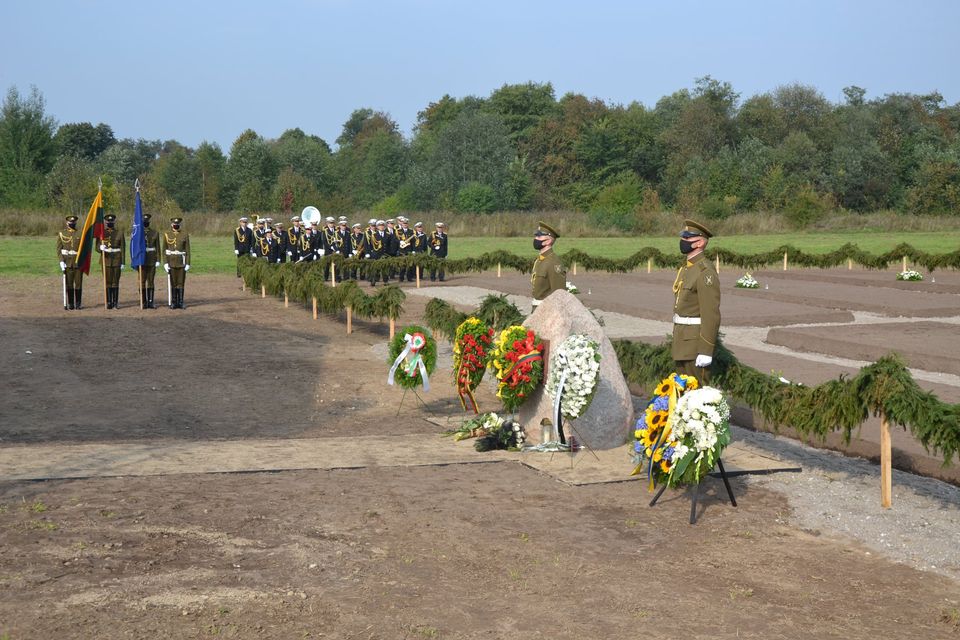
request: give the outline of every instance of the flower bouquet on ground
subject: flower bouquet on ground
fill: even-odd
[[[437,356],[436,343],[429,330],[418,325],[410,325],[399,331],[390,342],[388,360],[392,365],[387,379],[389,385],[395,384],[406,389],[414,389],[422,384],[425,391],[429,391],[429,376],[435,369]]]
[[[904,270],[906,271],[899,272],[896,277],[896,280],[901,281],[923,281],[923,275],[915,270]]]
[[[521,425],[516,421],[500,417],[495,414],[490,414],[494,419],[495,426],[489,427],[484,435],[480,436],[473,447],[479,452],[501,449],[516,451],[521,449],[525,440],[525,434]]]
[[[497,429],[503,424],[504,420],[497,413],[489,412],[472,417],[468,420],[465,420],[459,428],[443,432],[441,436],[453,436],[454,441],[460,441],[465,439],[482,437]]]
[[[498,381],[497,397],[501,399],[506,410],[512,413],[527,399],[541,381],[543,376],[543,346],[534,333],[520,325],[513,325],[503,330],[498,337],[489,365],[495,373]]]
[[[738,288],[754,289],[759,288],[759,283],[750,273],[746,273],[746,274],[738,279],[735,283],[735,287]]]
[[[567,291],[572,294],[577,295],[581,292],[580,291],[576,286],[576,285],[569,281],[566,281],[565,286]]]
[[[650,490],[659,482],[665,482],[671,487],[686,484],[696,484],[713,469],[723,450],[730,441],[729,420],[730,410],[720,391],[711,387],[700,388],[696,378],[679,374],[673,374],[662,381],[658,386],[642,417],[637,422],[635,434],[635,476],[646,467]]]
[[[483,321],[475,317],[470,317],[458,326],[455,333],[453,352],[455,385],[463,408],[466,412],[468,401],[475,414],[480,412],[473,392],[481,381],[490,359],[494,333]]]
[[[555,412],[559,400],[559,414],[570,419],[575,419],[581,416],[589,406],[596,391],[599,379],[600,346],[598,342],[583,334],[573,334],[566,338],[551,355],[550,372],[545,383],[545,390],[555,401]]]

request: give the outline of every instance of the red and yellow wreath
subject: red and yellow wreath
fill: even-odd
[[[498,337],[496,346],[491,358],[490,366],[495,372],[499,382],[497,394],[508,411],[513,412],[525,401],[541,382],[543,375],[543,346],[533,331],[519,325],[515,325],[503,330]]]
[[[453,352],[454,364],[453,371],[457,390],[463,409],[466,410],[469,402],[470,407],[475,413],[479,413],[479,408],[473,393],[481,381],[490,359],[494,333],[483,321],[475,317],[470,317],[458,326],[455,335]]]

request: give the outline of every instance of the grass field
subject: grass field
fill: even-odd
[[[869,253],[883,253],[904,242],[931,253],[944,253],[960,250],[960,233],[900,232],[788,234],[719,237],[711,242],[711,247],[724,248],[743,253],[753,253],[773,249],[785,244],[791,244],[806,252],[826,253],[850,241]],[[35,276],[55,275],[60,271],[55,253],[55,238],[19,237],[0,237],[0,275]],[[626,257],[644,247],[653,246],[665,252],[678,251],[677,237],[638,237],[633,238],[561,238],[557,246],[559,253],[574,248],[590,254],[618,258]],[[191,273],[229,273],[236,267],[231,237],[191,237],[192,258]],[[500,249],[523,255],[535,256],[530,238],[450,237],[450,258],[477,256],[485,252]],[[91,270],[100,268],[96,256]]]

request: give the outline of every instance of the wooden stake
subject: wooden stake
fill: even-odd
[[[262,285],[261,288],[261,297],[264,298],[266,297],[265,285]]]
[[[284,308],[289,308],[289,300],[288,295],[286,291],[284,291]]]
[[[245,285],[245,281],[246,280],[242,279],[242,290],[244,293],[246,289]]]
[[[892,450],[889,424],[885,413],[881,412],[881,437],[880,441],[881,453],[881,506],[889,509],[892,505]]]
[[[577,262],[574,262],[572,266],[572,275],[575,276],[577,275]]]
[[[394,318],[390,318],[389,323],[389,335],[390,339],[393,339],[395,335],[395,320]]]
[[[716,272],[719,274],[720,270],[720,259],[718,254],[715,259],[716,266],[715,267]]]
[[[501,263],[498,263],[497,268],[497,278],[500,278],[501,276]]]
[[[417,289],[421,288],[420,268],[418,264],[415,266],[416,278],[416,287]]]
[[[903,256],[902,259],[902,271],[906,271],[907,269],[907,260],[906,256]]]
[[[346,308],[347,315],[346,326],[346,331],[348,335],[352,333],[352,306],[348,305]]]
[[[852,270],[853,267],[851,258],[848,258],[848,270]]]
[[[647,272],[648,274],[652,273],[652,258],[648,258],[647,265]]]
[[[314,320],[318,319],[318,301],[316,297],[312,297],[312,317]]]
[[[788,256],[787,252],[784,252],[783,263],[783,270],[787,272],[788,264]]]
[[[331,287],[336,287],[336,263],[331,260],[330,267]]]

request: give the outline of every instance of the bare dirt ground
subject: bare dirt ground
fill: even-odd
[[[663,638],[793,638],[960,637],[960,582],[899,564],[827,529],[804,528],[791,522],[789,496],[739,479],[734,482],[740,505],[732,509],[711,484],[699,525],[687,525],[688,497],[671,493],[653,510],[639,482],[571,487],[515,464],[503,463],[340,470],[0,482],[0,635],[11,638],[587,638],[648,636]],[[61,311],[57,283],[0,277],[0,388],[0,447],[27,447],[40,443],[355,437],[437,433],[409,397],[398,419],[399,391],[385,387],[385,324],[361,323],[350,337],[338,319],[311,320],[309,312],[241,292],[234,277],[197,277],[187,280],[187,310],[140,311],[126,290],[119,310]],[[446,365],[435,374],[427,406],[438,415],[458,412]],[[419,317],[425,299],[410,297],[400,326]],[[480,404],[495,408],[488,388]]]

